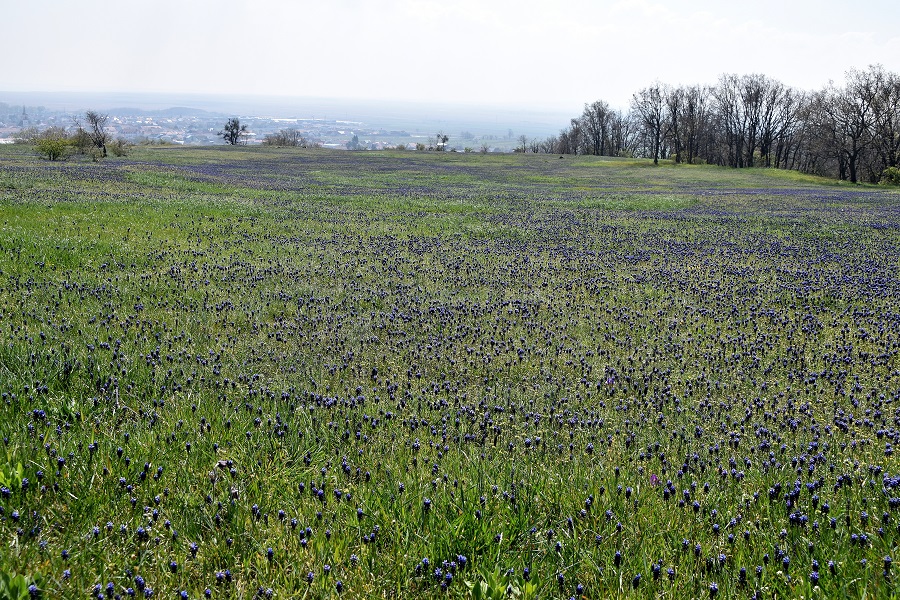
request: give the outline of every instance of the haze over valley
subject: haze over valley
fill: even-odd
[[[110,134],[134,142],[159,142],[194,145],[222,144],[217,134],[228,117],[236,115],[249,126],[248,144],[261,143],[265,135],[286,128],[294,128],[325,147],[344,148],[356,134],[364,148],[380,149],[387,145],[428,143],[439,130],[450,136],[448,150],[487,145],[496,151],[508,151],[516,147],[516,137],[542,138],[554,134],[567,124],[571,115],[556,111],[459,104],[423,103],[400,101],[175,94],[115,93],[104,94],[69,92],[38,93],[0,91],[0,142],[13,140],[23,128],[68,127],[89,108],[110,114]]]

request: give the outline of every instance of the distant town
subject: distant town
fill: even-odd
[[[496,123],[492,126],[476,119],[469,131],[463,121],[445,122],[411,118],[408,128],[385,126],[374,117],[368,122],[322,117],[291,118],[278,116],[238,115],[187,107],[171,107],[154,109],[114,108],[100,110],[109,116],[104,127],[112,140],[120,139],[132,144],[218,145],[224,144],[220,133],[229,118],[236,116],[248,128],[241,141],[249,146],[263,144],[267,137],[285,130],[295,130],[308,145],[339,149],[377,150],[391,148],[412,149],[433,145],[438,132],[447,137],[445,150],[506,152],[514,150],[523,131],[509,127],[509,123]],[[74,131],[84,116],[84,111],[35,105],[0,102],[0,144],[14,143],[54,127]],[[552,131],[551,127],[543,126],[535,134]]]

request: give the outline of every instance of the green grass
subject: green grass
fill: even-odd
[[[897,329],[898,195],[880,188],[850,187],[789,173],[579,157],[418,153],[359,153],[259,148],[143,148],[103,163],[42,161],[26,148],[0,146],[0,482],[0,575],[34,578],[46,597],[89,597],[95,584],[124,595],[140,575],[158,596],[249,598],[270,588],[274,597],[337,597],[337,579],[345,597],[460,598],[515,587],[528,597],[598,597],[709,597],[714,582],[721,597],[898,597],[895,575],[883,576],[884,556],[896,556],[899,515],[883,475],[897,476],[896,454],[884,454],[895,425],[900,375]],[[446,592],[433,571],[464,555]],[[812,585],[813,560],[819,562],[819,585]],[[798,502],[784,502],[799,480]]]

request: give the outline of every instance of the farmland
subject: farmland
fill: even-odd
[[[12,145],[0,150],[0,575],[20,574],[45,597],[452,597],[687,597],[897,597],[900,526],[900,341],[900,193],[772,170],[740,170],[576,156],[337,152],[254,148],[152,148],[100,163],[43,161]]]

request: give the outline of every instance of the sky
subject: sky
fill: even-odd
[[[11,0],[0,7],[0,91],[33,92],[133,92],[363,99],[577,111],[587,102],[601,99],[625,109],[633,93],[655,81],[672,84],[714,83],[721,73],[761,73],[798,88],[817,89],[831,81],[842,82],[846,70],[877,63],[900,73],[900,2],[876,0],[758,0],[750,2],[699,0],[666,1],[550,0]]]

